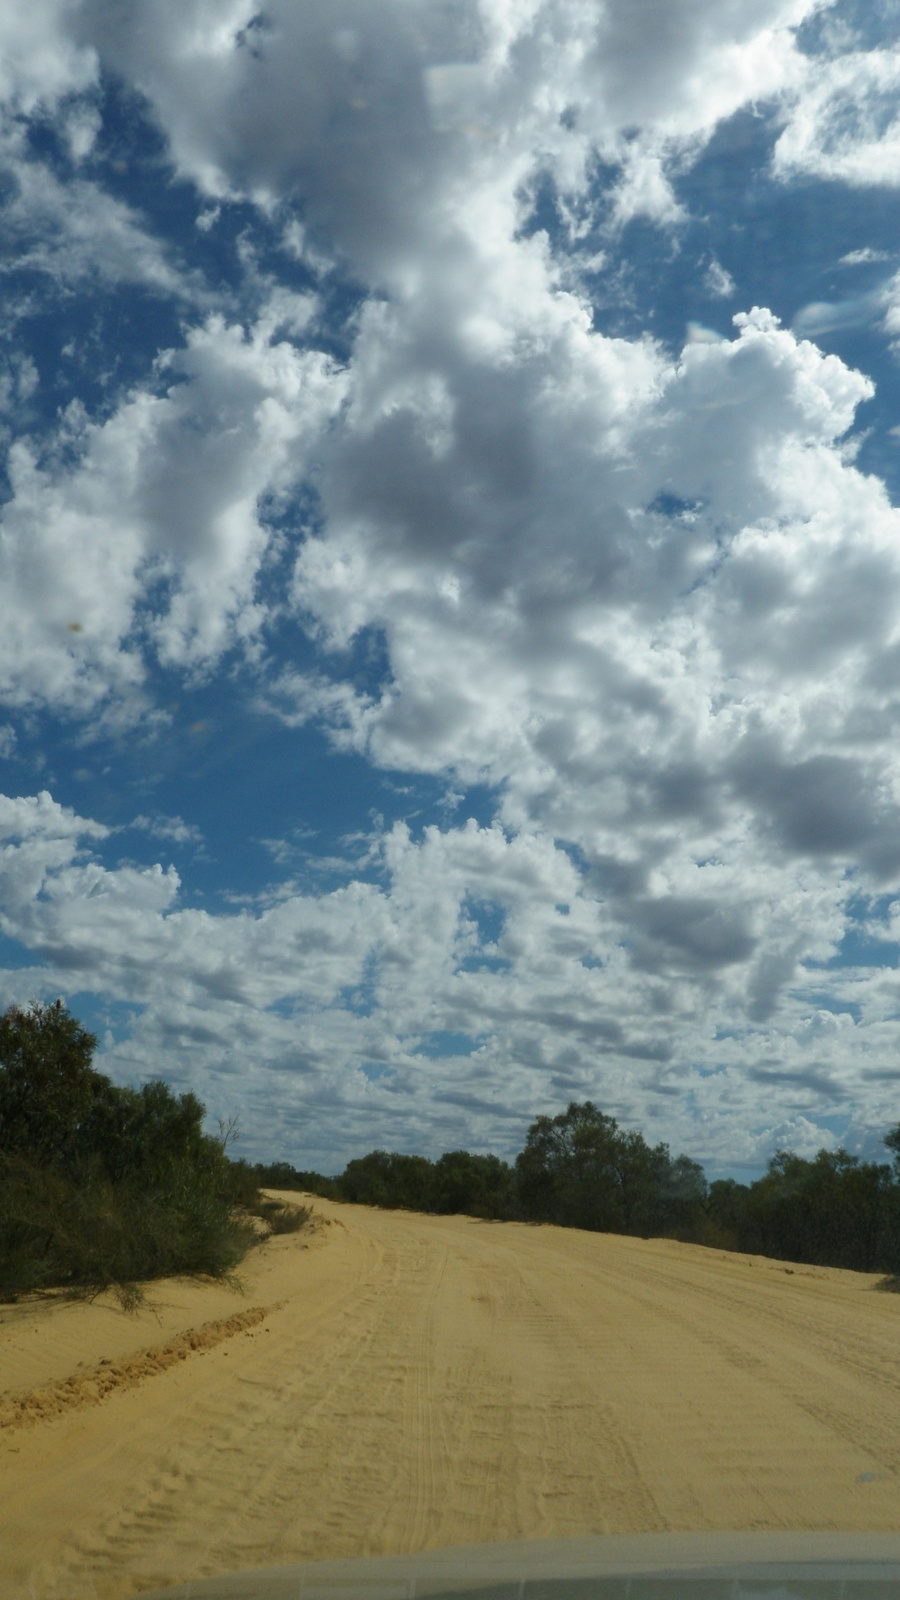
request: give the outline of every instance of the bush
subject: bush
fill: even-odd
[[[194,1094],[176,1095],[159,1080],[135,1090],[117,1087],[90,1065],[95,1041],[58,1002],[53,1007],[12,1008],[0,1018],[0,1298],[10,1299],[31,1291],[57,1286],[84,1293],[115,1287],[124,1303],[133,1304],[140,1296],[139,1281],[180,1273],[228,1276],[259,1236],[251,1221],[239,1211],[258,1201],[258,1186],[246,1164],[229,1162],[222,1142],[202,1133],[204,1107]]]
[[[350,1162],[342,1175],[332,1180],[304,1173],[302,1186],[329,1185],[314,1191],[357,1203],[490,1218],[516,1219],[647,1237],[662,1236],[722,1249],[887,1274],[883,1287],[895,1288],[900,1282],[900,1123],[884,1137],[895,1166],[862,1161],[844,1150],[821,1151],[810,1161],[783,1150],[774,1156],[765,1175],[748,1187],[729,1179],[708,1184],[701,1165],[683,1155],[673,1158],[666,1143],[651,1147],[639,1132],[621,1130],[614,1119],[589,1102],[570,1104],[565,1112],[533,1120],[514,1169],[494,1156],[452,1150],[433,1162],[421,1157],[378,1150]],[[263,1170],[272,1184],[295,1170],[281,1163]]]
[[[512,1220],[517,1214],[515,1176],[511,1167],[495,1155],[471,1154],[463,1149],[443,1154],[433,1166],[432,1194],[433,1210],[443,1214],[463,1214],[488,1219]]]
[[[338,1181],[340,1197],[353,1203],[427,1211],[433,1211],[433,1165],[427,1158],[377,1150],[364,1157],[351,1161]]]
[[[900,1189],[889,1165],[863,1161],[844,1150],[822,1150],[811,1161],[781,1149],[771,1160],[764,1176],[747,1187],[730,1181],[713,1184],[710,1191],[710,1214],[732,1232],[740,1249],[779,1258],[868,1271],[896,1272],[900,1267]]]
[[[139,1301],[138,1282],[181,1273],[228,1277],[257,1237],[250,1223],[236,1215],[227,1199],[190,1166],[170,1170],[165,1181],[149,1188],[137,1179],[113,1183],[98,1165],[75,1181],[58,1168],[37,1166],[24,1156],[0,1157],[0,1298],[13,1299],[24,1293],[55,1287],[93,1293],[114,1287],[125,1305]]]
[[[283,1235],[302,1231],[309,1225],[312,1215],[311,1207],[286,1203],[272,1198],[264,1197],[256,1202],[252,1211],[266,1224],[269,1235]]]

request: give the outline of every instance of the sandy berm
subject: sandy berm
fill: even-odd
[[[316,1231],[273,1239],[243,1264],[243,1290],[176,1279],[154,1284],[145,1309],[129,1317],[108,1296],[91,1304],[41,1301],[0,1308],[0,1594],[7,1600],[113,1600],[145,1590],[243,1568],[338,1557],[399,1554],[480,1541],[661,1530],[778,1529],[900,1530],[900,1295],[881,1291],[870,1275],[769,1261],[681,1244],[316,1202]]]

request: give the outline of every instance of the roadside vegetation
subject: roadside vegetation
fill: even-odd
[[[259,1193],[259,1182],[246,1164],[227,1159],[228,1131],[219,1140],[203,1133],[204,1106],[192,1093],[177,1095],[161,1080],[133,1089],[116,1086],[91,1065],[97,1041],[59,1002],[50,1006],[12,1007],[0,1017],[0,1300],[53,1287],[88,1294],[112,1287],[126,1307],[141,1301],[141,1282],[173,1274],[198,1274],[227,1279],[259,1238],[304,1225],[309,1211],[268,1202]]]
[[[253,1168],[258,1182],[284,1190],[294,1188],[333,1199],[440,1214],[459,1213],[481,1218],[546,1223],[646,1237],[659,1236],[787,1260],[885,1274],[885,1287],[900,1287],[900,1124],[884,1137],[894,1164],[863,1161],[844,1150],[820,1150],[812,1160],[778,1150],[763,1177],[747,1186],[730,1179],[708,1183],[701,1165],[685,1156],[672,1157],[666,1144],[649,1145],[638,1131],[625,1131],[590,1102],[572,1103],[563,1114],[539,1117],[530,1125],[524,1148],[511,1165],[493,1156],[453,1151],[433,1162],[423,1157],[377,1150],[349,1163],[341,1175],[328,1178],[281,1163]]]
[[[117,1086],[92,1066],[96,1038],[59,1003],[9,1009],[0,1016],[0,1301],[52,1287],[87,1294],[113,1287],[124,1305],[138,1304],[145,1281],[179,1273],[228,1278],[259,1239],[306,1227],[310,1208],[261,1193],[265,1189],[301,1191],[341,1201],[492,1220],[545,1223],[645,1237],[660,1236],[780,1259],[883,1273],[886,1287],[900,1287],[900,1123],[884,1136],[894,1164],[866,1162],[840,1148],[807,1159],[778,1150],[763,1177],[747,1186],[730,1179],[709,1183],[699,1163],[624,1129],[589,1101],[531,1122],[523,1149],[511,1164],[494,1155],[455,1150],[435,1159],[378,1149],[350,1162],[339,1176],[327,1177],[280,1162],[252,1165],[228,1156],[234,1125],[215,1138],[203,1132],[205,1108],[192,1093],[177,1095],[161,1080],[134,1089]]]

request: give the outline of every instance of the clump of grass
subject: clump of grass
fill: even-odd
[[[252,1208],[254,1214],[265,1223],[267,1231],[265,1237],[295,1233],[303,1230],[309,1226],[312,1218],[312,1207],[292,1204],[264,1196]]]

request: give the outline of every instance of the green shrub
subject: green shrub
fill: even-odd
[[[86,1294],[114,1287],[125,1304],[140,1299],[139,1282],[182,1273],[228,1278],[257,1237],[252,1225],[236,1213],[228,1200],[191,1167],[172,1168],[165,1179],[150,1187],[134,1179],[112,1182],[99,1166],[81,1172],[77,1181],[58,1168],[38,1166],[21,1157],[0,1157],[0,1299],[13,1299],[25,1293],[57,1286]]]
[[[252,1168],[227,1160],[223,1142],[202,1133],[204,1107],[194,1094],[177,1095],[160,1080],[136,1090],[118,1087],[90,1066],[95,1041],[59,1003],[51,1007],[11,1008],[0,1019],[0,1299],[57,1286],[85,1294],[113,1287],[126,1305],[140,1298],[139,1282],[180,1273],[221,1277],[230,1275],[259,1234],[245,1213],[260,1197]]]

